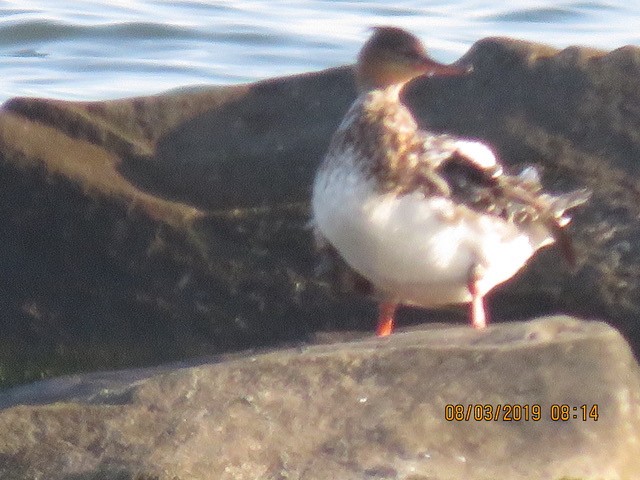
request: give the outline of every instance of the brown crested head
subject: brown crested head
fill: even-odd
[[[373,89],[382,89],[394,85],[401,85],[416,77],[424,75],[433,76],[446,76],[461,75],[467,73],[469,69],[460,66],[440,64],[429,57],[423,44],[417,37],[403,29],[395,27],[375,27],[373,34],[360,51],[356,68],[357,85],[362,92]]]

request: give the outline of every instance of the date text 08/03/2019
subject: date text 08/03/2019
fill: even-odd
[[[546,418],[552,421],[597,421],[599,416],[599,404],[584,404],[580,405],[560,404],[553,404],[545,408],[538,404],[446,404],[444,411],[444,417],[446,421],[504,421],[508,422],[515,421],[540,421]]]

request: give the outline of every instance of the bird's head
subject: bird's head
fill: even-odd
[[[453,76],[466,74],[470,69],[466,67],[438,63],[429,57],[421,41],[414,35],[400,28],[394,27],[375,27],[373,34],[360,51],[356,68],[356,76],[359,89],[363,91],[374,89],[385,89],[393,85],[401,86],[413,78],[420,76]]]

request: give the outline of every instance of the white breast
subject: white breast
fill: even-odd
[[[466,302],[471,299],[467,286],[471,269],[476,265],[483,267],[484,275],[479,285],[482,295],[514,275],[537,249],[553,241],[546,230],[522,231],[515,225],[493,216],[480,214],[443,197],[425,197],[419,193],[397,196],[391,193],[380,194],[375,191],[373,179],[367,179],[349,160],[333,163],[334,168],[321,170],[316,178],[313,191],[312,206],[315,224],[328,241],[336,248],[348,264],[394,300],[404,303],[430,307],[444,304]]]

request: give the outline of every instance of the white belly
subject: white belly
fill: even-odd
[[[514,225],[496,217],[479,214],[446,198],[439,197],[427,198],[418,193],[399,196],[390,193],[381,195],[373,190],[373,180],[365,180],[357,170],[343,167],[320,172],[315,182],[312,203],[315,224],[325,238],[334,246],[349,265],[366,278],[391,299],[403,303],[429,307],[446,304],[471,301],[468,285],[472,268],[477,265],[482,268],[483,276],[478,286],[482,295],[515,274],[538,248],[553,241],[547,232],[539,228],[535,233],[522,231]]]

